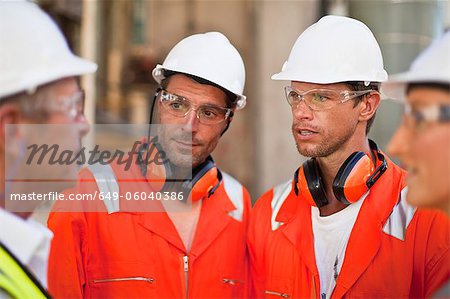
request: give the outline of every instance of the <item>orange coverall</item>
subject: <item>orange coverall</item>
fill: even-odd
[[[449,238],[449,219],[439,212],[417,210],[405,201],[405,172],[388,160],[388,169],[371,189],[362,206],[349,238],[342,267],[337,279],[331,298],[420,298],[427,297],[450,277]],[[252,212],[249,228],[248,239],[253,281],[253,296],[260,298],[321,298],[320,283],[316,262],[311,216],[311,206],[301,195],[297,197],[293,191],[292,180],[269,191],[258,200]]]
[[[48,224],[54,235],[49,264],[49,291],[56,298],[239,298],[247,296],[248,282],[246,239],[250,201],[248,193],[245,188],[225,173],[222,183],[211,197],[203,199],[199,220],[190,252],[186,251],[185,247],[175,227],[166,212],[108,212],[101,201],[88,204],[98,204],[100,212],[58,212],[64,205],[57,205],[49,217]],[[80,182],[76,189],[69,191],[86,194],[98,191],[98,186],[91,172],[85,168],[80,174]],[[152,192],[148,184],[137,185],[132,181],[118,182],[121,195],[130,190]],[[114,172],[120,178],[129,178],[142,176],[136,166],[126,173],[118,165],[113,165]]]

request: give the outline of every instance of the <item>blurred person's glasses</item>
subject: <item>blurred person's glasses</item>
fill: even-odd
[[[314,89],[302,92],[295,89],[290,86],[285,86],[285,92],[286,98],[289,104],[293,110],[297,109],[302,100],[311,110],[316,111],[320,111],[330,109],[340,103],[344,103],[350,100],[361,96],[369,93],[376,92],[375,90],[353,91],[340,91],[325,89]]]
[[[427,124],[434,123],[446,123],[450,122],[450,105],[440,104],[430,105],[423,107],[414,107],[409,104],[405,104],[404,112],[404,116],[405,122],[409,127],[420,130],[427,126]]]
[[[195,111],[197,117],[202,124],[209,125],[213,125],[218,124],[223,122],[227,119],[232,116],[232,109],[218,106],[210,104],[199,105],[195,105],[190,102],[187,98],[174,94],[170,93],[165,90],[161,90],[159,93],[159,100],[165,110],[172,115],[180,118],[184,118],[191,110]]]
[[[62,97],[52,101],[46,101],[42,103],[43,108],[49,112],[58,112],[67,114],[70,118],[74,119],[78,116],[83,114],[84,112],[85,93],[84,90],[79,90],[72,95],[66,97]]]

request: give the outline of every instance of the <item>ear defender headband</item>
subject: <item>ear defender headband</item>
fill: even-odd
[[[350,204],[355,202],[361,198],[375,183],[387,169],[387,163],[383,155],[379,150],[375,142],[369,140],[371,151],[375,154],[378,166],[373,164],[370,154],[362,152],[354,152],[343,162],[334,179],[332,186],[335,197],[341,202],[345,204]],[[311,205],[316,206],[320,208],[328,204],[328,202],[320,168],[315,158],[306,160],[299,169],[294,173],[294,190],[297,196],[301,193]]]
[[[222,175],[211,156],[210,156],[202,163],[192,170],[192,179],[183,180],[174,178],[175,174],[171,161],[161,164],[151,163],[151,166],[146,164],[144,159],[149,150],[149,145],[146,143],[140,146],[138,153],[138,162],[142,175],[146,178],[152,189],[159,191],[164,190],[179,191],[183,193],[185,199],[189,198],[193,202],[201,199],[206,196],[209,197],[216,191],[222,181]],[[151,143],[150,148],[154,145],[155,149],[150,149],[151,155],[148,160],[152,162],[154,158],[158,153],[163,151],[161,145],[158,143]]]

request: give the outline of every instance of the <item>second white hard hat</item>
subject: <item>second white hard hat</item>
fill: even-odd
[[[64,37],[54,22],[35,4],[29,1],[0,1],[0,99],[24,91],[31,93],[39,86],[67,77],[76,76],[93,72],[98,68],[96,64],[75,56],[70,50]]]
[[[272,76],[272,80],[300,81],[321,84],[328,84],[340,82],[351,81],[381,82],[387,80],[387,73],[384,69],[382,55],[379,45],[370,29],[363,23],[352,18],[330,15],[322,18],[303,32],[296,41],[291,51],[288,59],[284,64],[280,72]]]
[[[420,82],[427,83],[445,83],[450,84],[450,32],[448,32],[442,37],[435,41],[416,58],[411,65],[410,69],[406,72],[392,75],[388,81],[382,84],[382,92],[392,99],[404,99],[405,88],[408,83]]]
[[[165,78],[164,74],[164,70],[178,72],[196,76],[214,83],[231,92],[237,96],[237,109],[243,108],[246,102],[246,98],[243,94],[245,82],[245,69],[243,61],[239,53],[236,49],[222,33],[216,32],[208,32],[201,34],[196,34],[185,38],[175,45],[166,58],[161,66],[159,63],[154,69],[152,73],[155,80],[159,83]]]

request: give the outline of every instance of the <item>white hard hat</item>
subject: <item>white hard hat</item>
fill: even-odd
[[[390,80],[382,84],[382,91],[389,97],[395,99],[403,99],[404,97],[406,85],[411,82],[420,82],[445,83],[450,84],[450,32],[447,32],[443,37],[435,41],[414,60],[409,70],[405,72],[390,76]]]
[[[382,56],[380,48],[374,36],[368,27],[360,21],[346,17],[329,15],[322,18],[303,32],[296,41],[287,60],[282,67],[282,71],[272,76],[272,80],[283,80],[307,82],[321,84],[326,84],[350,81],[381,82],[387,80],[387,73],[384,69]]]
[[[178,72],[196,76],[214,83],[231,92],[237,96],[237,109],[242,109],[246,103],[246,98],[243,94],[245,82],[245,69],[243,61],[239,53],[236,49],[222,33],[216,32],[208,32],[201,34],[196,34],[185,38],[175,45],[166,58],[161,66],[159,63],[153,70],[152,74],[155,80],[159,83],[165,78],[164,74],[164,70]]]
[[[93,72],[98,68],[96,64],[75,56],[70,50],[64,37],[54,22],[34,3],[27,1],[5,1],[1,0],[0,6],[0,99],[24,91],[31,93],[39,86],[64,78]]]

